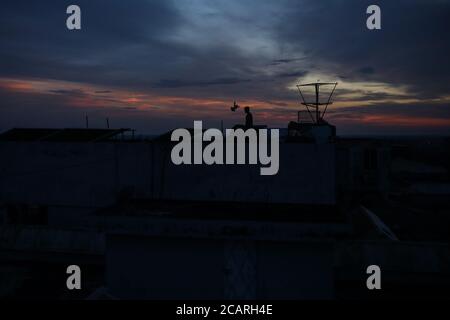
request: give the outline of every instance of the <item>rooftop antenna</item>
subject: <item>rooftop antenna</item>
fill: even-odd
[[[310,115],[312,120],[315,124],[319,124],[322,122],[327,110],[328,106],[333,103],[331,100],[336,88],[338,84],[337,82],[319,82],[319,79],[318,82],[314,83],[303,84],[297,85],[298,90],[302,100],[301,104],[305,106],[307,110]],[[301,88],[307,87],[314,87],[315,91],[315,101],[306,101]],[[324,86],[334,87],[333,88],[330,94],[326,103],[320,102],[320,88]],[[322,112],[321,110],[321,106],[325,106]],[[315,115],[314,117],[313,112]]]
[[[109,120],[109,118],[106,118],[107,129],[110,129]]]
[[[87,113],[85,117],[86,123],[86,129],[90,128],[89,127],[89,119]]]

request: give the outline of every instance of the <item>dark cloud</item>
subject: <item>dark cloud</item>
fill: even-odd
[[[293,72],[286,72],[278,74],[278,77],[285,78],[293,78],[291,77],[299,78],[303,77],[309,72],[305,71],[295,71]]]
[[[375,69],[372,67],[362,67],[364,68],[360,68],[358,71],[363,74],[367,74],[370,75],[375,73]]]
[[[72,1],[44,1],[4,0],[0,13],[0,78],[37,79],[50,79],[97,86],[99,90],[76,90],[57,89],[35,98],[43,101],[34,103],[36,110],[61,103],[69,115],[70,111],[70,99],[86,95],[87,91],[111,96],[111,104],[119,104],[112,96],[120,90],[160,95],[200,98],[216,98],[230,101],[243,99],[274,102],[279,108],[276,112],[288,112],[282,108],[291,102],[295,107],[298,96],[289,88],[296,81],[305,77],[326,76],[332,80],[343,80],[350,83],[365,81],[384,83],[392,88],[406,88],[412,99],[424,100],[450,96],[450,64],[447,57],[450,50],[450,0],[380,0],[376,3],[382,8],[382,30],[370,31],[366,28],[366,8],[373,2],[366,0],[296,0],[196,1],[154,0],[150,1],[92,0],[80,0],[76,2],[82,8],[82,31],[68,31],[65,26],[66,8]],[[356,87],[335,92],[345,95],[346,101],[393,100],[405,98],[403,94],[391,92],[376,92]],[[16,105],[24,100],[5,99],[5,91],[0,98],[1,118],[9,117],[8,108],[22,109]],[[17,119],[34,119],[30,114],[25,114]],[[378,110],[389,113],[382,105],[377,105]],[[168,119],[170,112],[166,117],[159,113],[158,117]],[[169,119],[165,125],[176,123]],[[439,112],[430,107],[430,113]],[[122,111],[130,107],[121,106]]]
[[[430,97],[447,93],[450,80],[450,64],[446,55],[450,50],[450,35],[448,31],[450,24],[450,2],[437,0],[405,0],[391,1],[383,0],[377,1],[382,13],[382,30],[370,31],[365,26],[367,16],[365,12],[371,1],[320,1],[306,0],[295,2],[287,1],[288,8],[285,19],[288,23],[281,22],[277,27],[277,35],[282,42],[288,42],[298,50],[307,50],[309,59],[319,64],[327,65],[328,71],[340,74],[349,79],[365,79],[368,73],[354,68],[359,65],[369,65],[376,73],[369,72],[374,80],[390,83],[407,85],[411,86],[412,92]]]
[[[293,62],[297,62],[305,59],[303,58],[296,58],[292,59],[278,59],[271,61],[272,62],[268,65],[275,66],[281,65],[285,64],[288,64]]]
[[[84,96],[87,94],[81,89],[73,89],[69,90],[61,89],[55,89],[53,90],[49,90],[50,93],[58,94],[63,95],[67,97],[79,97]]]
[[[165,79],[161,80],[153,85],[154,88],[170,88],[191,87],[205,87],[217,85],[229,85],[241,83],[246,82],[252,81],[248,79],[230,78],[221,78],[207,81],[193,81],[173,80],[169,80]]]

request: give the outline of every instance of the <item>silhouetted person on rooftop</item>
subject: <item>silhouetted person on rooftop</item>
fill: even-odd
[[[246,129],[253,128],[253,117],[251,112],[250,111],[250,107],[245,107],[244,112],[245,110],[246,115],[245,122],[245,127]]]

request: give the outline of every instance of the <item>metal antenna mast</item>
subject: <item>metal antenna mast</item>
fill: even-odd
[[[301,104],[305,106],[312,119],[316,124],[320,124],[323,119],[328,107],[332,102],[331,100],[336,88],[338,84],[337,82],[324,83],[319,82],[315,83],[302,84],[297,85],[298,90],[303,101]],[[323,86],[333,86],[331,93],[326,103],[320,103],[320,88]],[[302,90],[305,87],[314,87],[315,91],[315,101],[311,102],[310,101],[306,101]],[[321,112],[320,107],[325,106],[323,112]],[[315,119],[311,112],[311,108],[315,115]]]

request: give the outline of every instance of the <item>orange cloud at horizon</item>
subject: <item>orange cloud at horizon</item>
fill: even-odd
[[[235,116],[229,110],[233,102],[231,98],[201,97],[161,95],[154,92],[140,92],[117,88],[109,88],[102,86],[64,81],[45,79],[16,79],[0,78],[0,89],[11,93],[18,94],[43,95],[63,98],[66,105],[77,108],[108,108],[110,112],[132,109],[139,111],[155,113],[166,116],[190,117],[194,116],[200,118],[213,115],[221,119],[230,119]],[[450,119],[430,116],[422,117],[415,115],[391,114],[366,114],[360,113],[355,117],[346,119],[345,116],[334,120],[343,124],[359,123],[382,126],[425,127],[450,127]],[[237,101],[242,107],[249,106],[257,109],[257,115],[258,122],[266,121],[271,124],[276,124],[286,123],[291,120],[295,120],[298,103],[293,96],[293,100],[280,100],[272,102],[261,101],[255,98]],[[337,110],[347,103],[344,101],[340,101]],[[349,105],[356,106],[354,101],[348,101]],[[291,107],[276,107],[281,106],[293,106]]]
[[[450,127],[450,119],[446,118],[420,117],[414,116],[392,115],[369,115],[361,117],[361,122],[369,124],[375,124],[394,125],[398,126],[419,127]]]

